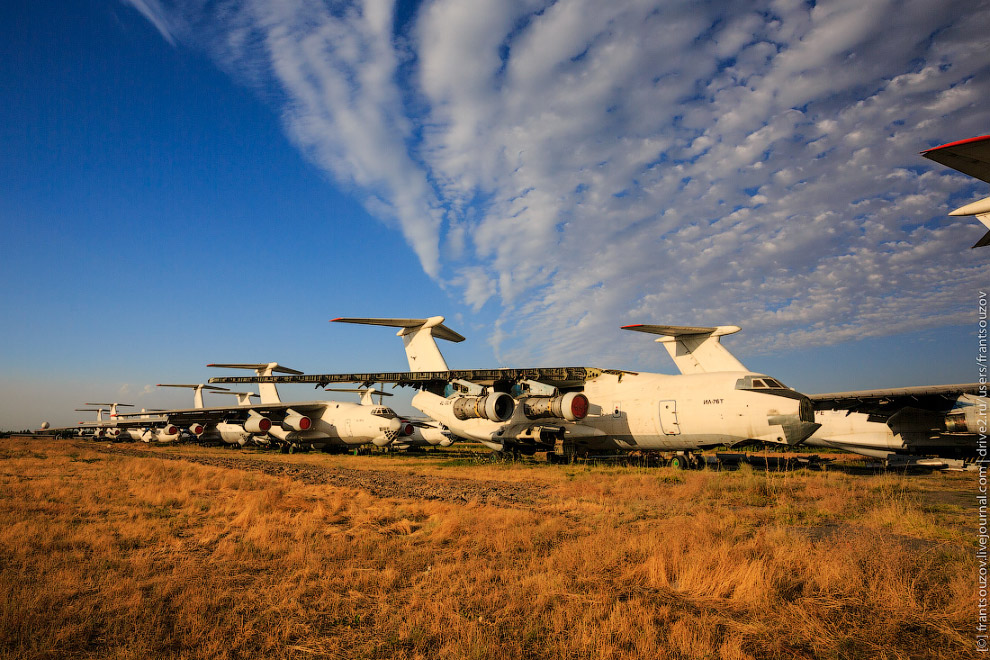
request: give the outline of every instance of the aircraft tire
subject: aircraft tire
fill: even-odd
[[[669,466],[672,468],[680,470],[686,468],[686,459],[684,456],[676,455],[670,459]]]

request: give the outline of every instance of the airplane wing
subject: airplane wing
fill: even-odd
[[[604,373],[619,375],[629,372],[582,367],[539,367],[533,368],[472,369],[462,370],[407,372],[380,372],[337,374],[311,374],[287,376],[248,376],[212,377],[210,383],[306,383],[321,387],[336,383],[393,383],[400,386],[407,386],[430,390],[442,389],[449,383],[456,380],[462,380],[485,386],[500,384],[509,385],[528,380],[538,382],[562,389],[578,387]]]
[[[975,178],[990,183],[990,135],[953,142],[920,152],[922,156]]]
[[[327,402],[290,402],[286,403],[248,405],[244,406],[226,406],[199,408],[173,409],[158,411],[152,414],[162,416],[158,422],[167,420],[173,423],[181,423],[189,421],[204,422],[214,422],[244,415],[252,411],[264,416],[277,415],[282,414],[289,409],[302,413],[317,411],[325,407]],[[117,418],[128,418],[127,422],[133,425],[142,421],[157,421],[153,419],[148,420],[134,419],[150,413],[136,413],[118,413]],[[268,377],[269,378],[291,378],[295,376]],[[257,380],[266,377],[253,377]]]
[[[808,395],[816,410],[846,410],[876,415],[892,414],[905,407],[909,407],[937,411],[943,411],[952,408],[960,395],[967,394],[978,395],[982,386],[978,383],[948,385],[911,387],[856,391]]]

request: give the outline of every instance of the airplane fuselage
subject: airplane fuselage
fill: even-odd
[[[537,440],[537,434],[556,428],[563,430],[562,440],[578,452],[607,449],[640,450],[691,450],[756,441],[793,445],[806,438],[816,428],[810,403],[806,397],[784,387],[766,387],[765,382],[777,382],[752,372],[718,372],[682,375],[643,373],[604,373],[586,382],[582,390],[591,404],[588,416],[578,421],[549,418],[535,421],[524,416],[521,406],[517,406],[510,419],[503,423],[480,419],[459,420],[453,413],[451,400],[426,392],[415,395],[411,404],[446,425],[454,434],[480,441],[493,448],[500,449]],[[756,389],[753,383],[765,386]]]

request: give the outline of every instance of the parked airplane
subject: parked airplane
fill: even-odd
[[[659,335],[683,374],[671,375],[583,367],[449,370],[434,338],[458,342],[465,338],[443,325],[443,316],[426,319],[390,319],[340,318],[333,321],[399,327],[411,371],[391,373],[327,374],[264,377],[259,379],[213,378],[210,382],[313,383],[324,385],[343,382],[380,383],[390,382],[419,388],[411,404],[457,436],[477,440],[495,450],[529,454],[541,450],[558,457],[609,449],[678,451],[672,463],[677,467],[695,459],[693,452],[711,447],[757,442],[796,445],[818,428],[809,398],[762,374],[749,371],[720,344],[719,337],[738,331],[736,326],[690,327],[637,325],[624,328]]]
[[[404,426],[403,433],[393,436],[382,436],[371,442],[378,447],[403,450],[413,447],[427,447],[436,446],[449,447],[458,439],[438,423],[432,420],[401,418]],[[367,387],[358,388],[325,388],[326,391],[345,392],[353,392],[361,394],[361,406],[374,406],[373,397],[376,393],[379,397],[390,396],[393,394]],[[378,405],[381,406],[381,397]]]
[[[240,393],[239,402],[236,406],[168,410],[162,413],[171,421],[184,426],[191,423],[214,424],[225,442],[275,444],[290,452],[300,448],[350,447],[402,438],[412,433],[412,427],[401,419],[392,409],[388,407],[333,401],[282,402],[275,384],[262,381],[259,386],[260,404],[251,404],[249,393]],[[297,376],[303,373],[272,362],[265,364],[211,364],[206,366],[222,368],[249,369],[255,371],[256,378],[245,378],[242,382],[250,382],[279,373]]]
[[[78,429],[80,436],[89,435],[95,439],[152,441],[166,443],[176,441],[179,437],[179,429],[156,413],[117,413],[119,407],[131,407],[133,404],[114,403],[88,403],[84,405],[101,406],[95,409],[76,409],[76,411],[97,412],[97,419],[92,422],[80,422],[77,427],[59,428],[48,428],[53,432],[66,431],[72,428]],[[110,419],[103,420],[103,405],[109,409]],[[130,419],[137,416],[141,419]]]
[[[817,410],[816,419],[822,427],[805,441],[806,445],[836,448],[889,461],[905,456],[930,456],[953,459],[976,458],[978,430],[986,427],[988,399],[981,395],[980,383],[971,384],[913,387],[809,395]]]
[[[950,143],[921,152],[922,156],[949,167],[974,178],[990,183],[990,135],[986,135]],[[974,216],[985,226],[990,229],[990,196],[952,211],[949,216]],[[984,247],[990,245],[990,230],[971,247]]]

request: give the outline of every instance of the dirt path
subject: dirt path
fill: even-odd
[[[531,508],[539,503],[542,490],[531,485],[499,481],[405,473],[393,470],[357,469],[284,462],[270,457],[260,460],[247,456],[207,456],[166,454],[147,449],[117,445],[82,443],[80,447],[110,454],[181,461],[224,468],[252,471],[294,479],[309,484],[320,484],[361,489],[377,497],[431,500],[461,503],[472,501],[499,506]]]

